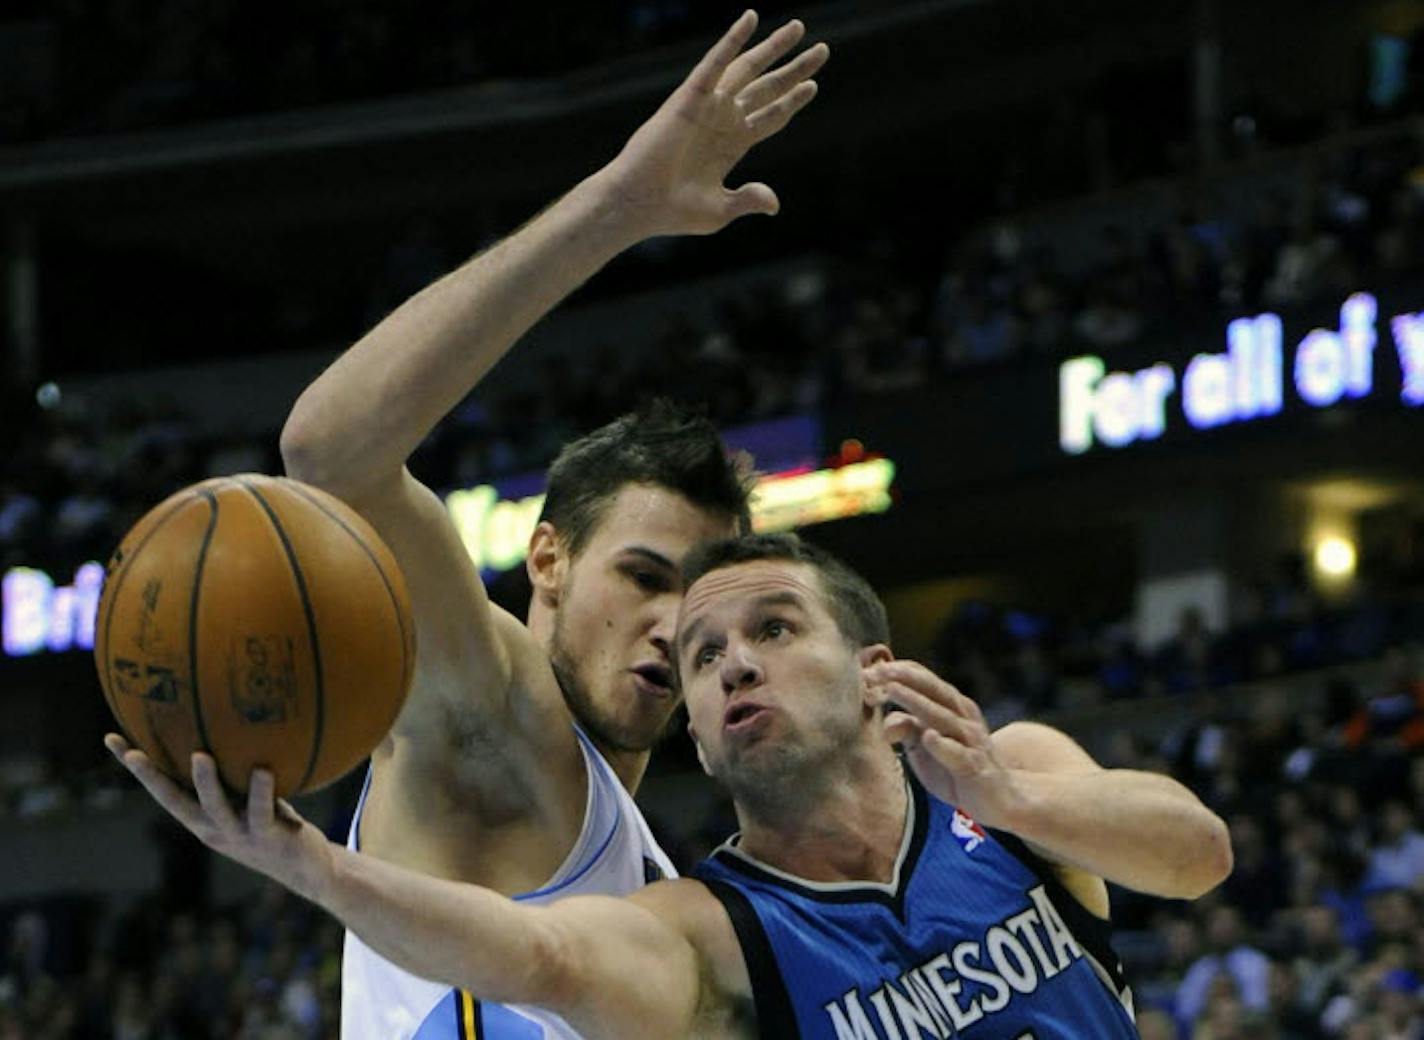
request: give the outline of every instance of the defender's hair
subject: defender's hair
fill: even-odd
[[[572,553],[577,555],[587,543],[612,498],[626,484],[648,484],[679,493],[696,506],[722,513],[735,520],[739,533],[750,531],[751,472],[729,457],[713,425],[705,417],[665,399],[657,399],[633,413],[629,413],[566,445],[549,468],[547,493],[539,520],[551,522]]]
[[[818,573],[825,605],[845,639],[855,647],[890,643],[889,623],[883,603],[865,579],[833,555],[789,533],[744,535],[711,543],[693,550],[683,564],[684,588],[709,572],[738,564],[762,560],[782,560],[808,565]]]

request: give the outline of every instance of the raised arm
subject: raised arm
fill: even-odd
[[[713,233],[746,213],[776,213],[779,203],[769,186],[752,183],[730,191],[723,182],[753,145],[779,131],[816,93],[810,77],[828,56],[823,44],[782,62],[805,34],[800,22],[789,23],[749,50],[757,19],[750,11],[741,17],[610,163],[582,182],[520,230],[405,302],[328,368],[298,399],[282,432],[281,451],[289,475],[330,490],[362,512],[391,546],[411,587],[419,644],[415,686],[401,725],[408,725],[446,698],[467,701],[473,691],[496,706],[513,685],[518,665],[503,643],[509,620],[491,613],[481,582],[439,500],[404,469],[407,458],[440,419],[457,404],[535,322],[621,251],[653,235]],[[427,714],[437,734],[448,726],[438,709]]]
[[[707,952],[698,948],[699,917],[723,933],[721,945],[733,957],[738,989],[749,989],[729,921],[699,882],[661,882],[631,898],[575,897],[546,906],[519,903],[477,886],[437,879],[352,852],[328,840],[284,801],[274,801],[271,773],[254,771],[242,816],[226,800],[211,756],[194,754],[192,774],[197,800],[152,766],[147,757],[111,733],[106,745],[167,811],[209,847],[269,877],[328,911],[382,956],[415,975],[467,990],[483,1001],[543,1006],[561,1015],[586,1037],[684,1038],[718,1014],[719,996],[708,984],[727,969],[706,970]]]
[[[905,712],[887,715],[886,734],[904,746],[912,768],[932,793],[961,808],[982,825],[1015,834],[1046,859],[1065,868],[1069,886],[1090,909],[1106,917],[1107,899],[1099,878],[1166,898],[1198,898],[1226,878],[1233,863],[1227,826],[1180,783],[1164,775],[1138,771],[1102,769],[1072,738],[1050,727],[1030,722],[1013,723],[991,734],[976,703],[923,666],[906,660],[873,665],[866,677]]]
[[[366,491],[389,486],[406,459],[441,417],[457,404],[534,323],[620,252],[652,236],[713,233],[744,214],[777,212],[779,200],[766,184],[747,184],[734,191],[723,186],[730,171],[755,144],[780,130],[816,93],[811,77],[829,53],[822,44],[768,73],[804,36],[802,23],[791,21],[754,48],[743,52],[757,25],[749,11],[735,23],[658,110],[629,140],[619,155],[514,234],[406,301],[340,358],[298,400],[282,434],[283,457],[295,474],[361,499]]]

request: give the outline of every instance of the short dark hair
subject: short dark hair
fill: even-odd
[[[749,501],[753,474],[728,454],[713,425],[705,416],[665,399],[656,399],[638,410],[625,415],[566,445],[549,468],[547,490],[539,520],[551,522],[572,553],[577,555],[587,543],[612,498],[627,484],[648,484],[679,493],[700,508],[722,513],[734,520],[739,533],[751,530]]]
[[[682,567],[685,588],[709,572],[738,564],[762,560],[787,561],[808,565],[818,573],[824,603],[845,639],[855,647],[883,644],[890,646],[890,630],[886,610],[878,595],[864,578],[832,554],[789,533],[765,533],[744,535],[709,543],[690,552]]]

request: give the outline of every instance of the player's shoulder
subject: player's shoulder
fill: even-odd
[[[509,662],[511,684],[515,692],[522,695],[526,703],[533,704],[538,710],[571,721],[572,715],[563,696],[546,648],[539,641],[525,623],[498,605],[490,604],[491,624]]]
[[[730,953],[739,955],[735,930],[723,904],[703,881],[693,878],[677,878],[657,882],[637,890],[629,895],[629,899],[655,915],[682,934],[705,957],[721,958]]]
[[[677,921],[685,920],[695,921],[720,909],[720,904],[705,884],[695,878],[681,877],[661,880],[636,890],[627,897],[660,916]]]
[[[739,1008],[751,999],[751,980],[735,926],[722,902],[703,881],[693,878],[679,878],[656,882],[637,890],[626,898],[652,913],[679,932],[697,953],[710,995],[715,994],[715,1003],[730,1009]]]

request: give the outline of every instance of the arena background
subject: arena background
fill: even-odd
[[[1028,715],[1063,725],[1107,764],[1170,770],[1231,823],[1237,869],[1220,891],[1190,907],[1113,892],[1119,939],[1149,1038],[1424,1036],[1424,675],[1418,649],[1424,630],[1424,4],[1410,0],[909,1],[761,7],[764,26],[795,14],[834,49],[816,104],[737,172],[776,186],[784,211],[705,239],[655,241],[618,260],[537,329],[423,445],[413,468],[445,495],[502,602],[519,605],[518,546],[556,444],[657,393],[700,402],[768,474],[768,518],[850,557],[889,603],[900,654],[923,658],[977,699],[996,723]],[[296,394],[322,366],[406,296],[519,224],[614,152],[738,8],[679,0],[487,6],[456,0],[243,4],[231,0],[10,0],[0,11],[0,241],[3,252],[0,520],[4,653],[0,661],[0,1037],[335,1037],[340,933],[333,923],[205,851],[160,815],[99,746],[107,718],[88,653],[99,562],[135,518],[170,491],[210,474],[279,469],[277,431]],[[656,760],[640,801],[684,867],[731,829],[727,806],[701,778],[685,739],[674,737]],[[332,835],[344,835],[358,776],[302,804]]]

